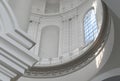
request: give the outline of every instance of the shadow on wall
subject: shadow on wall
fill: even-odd
[[[102,81],[120,81],[120,74],[119,76],[115,76],[108,78]]]

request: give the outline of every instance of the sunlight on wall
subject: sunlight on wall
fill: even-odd
[[[96,13],[97,9],[96,11],[97,7],[96,9],[97,5],[97,1],[95,1],[92,6],[94,7],[94,11],[96,15]]]
[[[103,57],[104,51],[105,53],[105,48],[103,48],[103,49],[100,53],[96,58],[96,67],[99,68]]]

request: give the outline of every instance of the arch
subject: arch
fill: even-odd
[[[32,69],[31,69],[27,72],[26,72],[25,76],[30,77],[37,77],[35,78],[39,77],[46,78],[57,77],[61,76],[66,75],[79,70],[81,74],[81,77],[84,76],[83,73],[87,74],[90,70],[91,72],[91,77],[97,73],[103,66],[107,60],[110,54],[112,46],[110,49],[109,47],[110,51],[110,53],[107,48],[109,42],[107,40],[108,38],[108,33],[106,32],[109,26],[107,25],[111,25],[110,23],[109,16],[107,12],[108,12],[106,7],[105,5],[105,9],[102,9],[105,11],[103,16],[104,18],[105,23],[101,23],[102,25],[101,30],[99,36],[98,38],[97,36],[97,40],[94,43],[90,44],[88,48],[83,49],[84,52],[79,51],[82,49],[80,48],[78,48],[78,52],[77,52],[79,55],[80,56],[76,56],[78,57],[74,59],[73,56],[73,52],[71,53],[69,53],[69,57],[68,56],[66,57],[65,55],[65,58],[60,56],[57,60],[53,58],[51,59],[44,59],[40,60],[38,64],[40,65],[37,66],[33,66]],[[66,58],[69,58],[70,57],[70,58],[69,62],[65,63]],[[58,64],[59,65],[55,65],[53,64],[52,66],[53,61],[55,61],[54,63]],[[40,31],[43,26],[43,25],[41,26],[40,24]],[[87,69],[89,68],[89,69],[87,73],[85,69]],[[82,56],[79,52],[81,52],[83,54]],[[69,27],[68,25],[69,23],[66,25]],[[50,58],[52,57],[48,57],[46,58]],[[43,68],[44,66],[44,70],[43,72]],[[44,28],[46,27],[45,25]],[[42,35],[41,38],[42,40]],[[84,81],[86,80],[81,80]],[[103,30],[104,28],[104,32]],[[41,44],[40,46],[42,46]],[[44,58],[43,56],[42,58]],[[58,61],[59,59],[59,63]],[[43,63],[43,67],[42,65]],[[83,14],[82,15],[83,17]],[[43,29],[42,30],[43,32]],[[109,30],[108,31],[109,33]],[[107,42],[107,45],[106,43]],[[92,64],[94,65],[91,65]],[[47,66],[48,65],[50,66]],[[94,70],[91,70],[92,69]],[[80,75],[79,76],[80,78]]]
[[[40,43],[39,54],[40,58],[51,58],[59,56],[58,55],[59,41],[59,27],[55,25],[48,25],[50,26],[43,27],[41,31],[41,38]]]

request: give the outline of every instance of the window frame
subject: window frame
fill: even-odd
[[[91,42],[93,42],[97,37],[99,33],[98,31],[99,31],[99,27],[98,26],[97,16],[95,12],[95,8],[93,7],[90,8],[85,13],[83,17],[83,38],[84,39],[83,42],[84,42],[85,46],[89,45]],[[97,28],[97,35],[95,37],[94,28],[93,28],[93,33],[92,34],[93,34],[93,40],[90,39],[91,41],[89,41],[88,42],[86,41],[86,34],[87,32],[89,33],[91,33],[91,32],[88,32],[89,30],[91,30],[91,28],[90,29],[87,29],[87,32],[85,31],[85,24],[84,23],[85,23],[85,19],[87,14],[91,11],[93,10],[94,11],[95,19],[96,20],[96,25],[97,27],[95,28],[96,31],[96,28]],[[87,36],[87,38],[90,38],[91,37],[91,35]],[[85,32],[86,32],[86,33]],[[90,36],[90,37],[89,37]],[[89,39],[88,39],[89,40]]]

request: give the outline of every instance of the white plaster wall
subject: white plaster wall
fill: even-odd
[[[103,66],[105,64],[111,53],[114,40],[114,33],[113,24],[112,26],[111,33],[110,34],[107,42],[106,43],[105,47],[97,57],[97,58],[90,63],[85,67],[81,69],[80,70],[65,76],[60,77],[56,78],[51,78],[45,79],[41,78],[43,79],[38,79],[28,78],[22,77],[17,81],[89,81],[89,79],[93,77]]]
[[[120,31],[119,33],[120,29],[120,26],[119,28],[120,24],[119,21],[120,23],[120,19],[115,13],[117,12],[113,12],[115,11],[108,6],[109,10],[109,14],[110,13],[112,17],[114,22],[115,35],[114,39],[115,37],[114,42],[114,44],[112,53],[110,57],[105,65],[97,75],[93,78],[92,79],[91,81],[93,80],[94,81],[101,81],[107,78],[114,76],[120,75],[120,67],[119,69],[120,65],[120,61],[119,63],[120,59],[120,36],[119,38]],[[113,9],[115,5],[110,5],[113,6]],[[115,1],[114,3],[116,3],[116,0]]]
[[[95,9],[96,11],[96,15],[98,24],[98,28],[99,26],[100,28],[102,23],[103,17],[102,18],[103,14],[102,16],[103,12],[102,7],[103,9],[102,5],[101,0],[97,0],[97,2],[93,2],[96,3],[100,6],[94,5],[96,4],[93,4],[93,6],[97,6]]]
[[[59,6],[60,0],[46,0],[45,13],[46,14],[55,13],[59,13],[59,8],[60,4]]]
[[[108,39],[108,41],[105,46],[105,47],[101,52],[99,56],[85,67],[78,71],[65,76],[60,77],[56,78],[42,79],[34,79],[22,77],[17,81],[34,81],[32,80],[37,81],[68,81],[66,80],[71,81],[81,81],[79,80],[83,81],[87,81],[97,73],[103,66],[105,64],[111,53],[114,39],[114,30],[112,27],[110,35]],[[86,10],[87,10],[89,9],[91,4],[87,5],[84,5],[86,6],[77,11],[81,14],[80,15],[79,17],[81,18],[80,23],[84,21],[82,21],[83,19],[83,17],[86,12]],[[50,20],[50,22],[49,19],[46,20],[49,21],[48,23],[41,24],[41,27],[43,27],[52,23],[54,24],[53,21]],[[72,16],[71,14],[66,14],[65,18],[64,16],[63,19],[64,20]],[[80,24],[81,27],[83,24]],[[61,27],[60,25],[57,26]],[[55,19],[56,20],[54,17],[53,20]],[[73,12],[72,14],[74,14]],[[57,20],[56,22],[58,22]],[[60,24],[59,22],[58,24]],[[86,77],[87,75],[87,79]],[[81,12],[83,13],[80,13]]]
[[[31,11],[32,5],[32,0],[9,0],[8,2],[12,9],[17,19],[19,26],[22,30],[27,31],[28,27],[29,19]]]
[[[120,0],[103,0],[112,11],[120,18]]]
[[[106,79],[111,77],[120,75],[120,68],[117,68],[110,70],[97,76],[92,80],[90,81],[102,81]]]
[[[84,3],[86,4],[80,6],[76,9],[70,11],[66,13],[55,15],[45,16],[47,15],[35,15],[40,13],[34,12],[37,14],[32,14],[30,20],[34,21],[33,22],[34,24],[34,22],[38,23],[37,31],[38,30],[38,28],[40,33],[42,28],[47,26],[50,25],[55,25],[59,27],[60,27],[60,35],[59,50],[59,54],[57,55],[61,56],[61,55],[66,53],[66,54],[70,52],[71,50],[71,52],[77,48],[82,48],[84,46],[84,42],[83,23],[84,17],[87,12],[93,5],[93,0],[89,0],[91,1],[87,1],[87,3]],[[32,27],[32,30],[30,25],[30,30],[28,30],[28,34],[32,36],[35,35],[32,32],[36,26],[37,25],[32,25],[33,29]],[[100,16],[98,16],[99,20],[98,24],[101,24],[98,26],[101,26],[102,17],[102,8],[101,11],[98,12],[101,12],[100,14],[96,13]],[[39,40],[38,42],[39,44],[40,38],[36,35],[35,37],[37,36],[38,40]],[[36,41],[37,39],[33,39]],[[34,38],[33,36],[32,38]],[[39,35],[40,37],[40,34]]]
[[[46,0],[34,0],[32,6],[32,13],[35,13],[44,14],[45,10]]]
[[[14,10],[15,6],[15,0],[8,0],[8,2],[12,9]]]
[[[42,29],[41,36],[40,45],[39,50],[39,54],[40,58],[54,58],[58,56],[59,42],[59,27],[52,25],[50,26],[45,27]]]
[[[65,12],[74,8],[78,6],[79,5],[81,5],[84,1],[88,1],[86,0],[60,0],[60,10],[61,14],[63,12]]]

